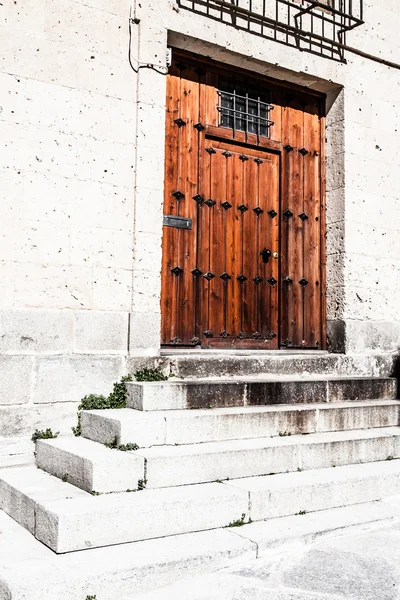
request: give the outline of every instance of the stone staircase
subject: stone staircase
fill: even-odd
[[[230,531],[251,522],[289,518],[294,515],[372,502],[400,492],[400,461],[394,460],[400,457],[400,404],[397,399],[397,382],[378,365],[369,378],[351,362],[326,355],[317,359],[307,357],[257,358],[258,364],[266,360],[282,366],[279,374],[258,375],[250,356],[237,357],[238,376],[228,376],[224,357],[214,365],[213,378],[203,378],[202,365],[190,373],[187,356],[174,358],[179,377],[164,383],[128,383],[128,408],[119,410],[85,411],[81,414],[82,437],[71,436],[38,441],[36,445],[36,466],[0,469],[0,508],[38,540],[57,554],[108,547],[114,552],[119,544],[148,543],[143,541],[215,530]],[[136,443],[138,450],[120,451],[118,446]],[[20,600],[18,595],[3,596],[7,599]]]

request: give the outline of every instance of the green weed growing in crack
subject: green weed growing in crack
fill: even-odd
[[[62,481],[65,482],[69,481],[68,480],[68,473],[65,473],[62,477]]]
[[[96,600],[97,598],[97,596],[95,595],[87,595],[85,600]]]
[[[147,381],[149,382],[164,381],[168,380],[169,377],[164,374],[160,368],[143,368],[143,369],[136,371],[134,374],[136,381],[143,382]]]
[[[122,444],[118,446],[118,450],[121,451],[125,452],[130,451],[134,451],[139,449],[139,446],[135,443],[129,443],[127,444]]]
[[[100,410],[126,408],[126,404],[127,392],[126,383],[133,381],[133,377],[130,374],[121,378],[119,382],[114,383],[112,391],[107,398],[103,395],[95,394],[89,394],[82,399],[78,407],[78,416],[77,425],[71,429],[76,437],[81,436],[82,432],[81,419],[80,411],[85,410]]]
[[[286,437],[291,436],[291,432],[283,431],[285,432],[279,432],[279,437]]]
[[[246,522],[245,521],[246,516],[243,512],[241,518],[230,523],[229,523],[228,527],[239,527],[243,526]]]
[[[105,442],[104,444],[107,448],[114,449],[125,452],[130,451],[134,451],[139,449],[138,445],[134,443],[122,444],[118,444],[118,438],[116,437],[115,436],[112,442]]]
[[[301,515],[305,515],[307,512],[306,510],[302,510],[294,514],[297,516]]]
[[[394,457],[392,455],[388,455],[390,456],[387,456],[386,461],[390,461],[394,460]]]
[[[32,441],[35,442],[38,440],[43,439],[54,439],[58,437],[59,433],[60,432],[53,433],[50,427],[45,430],[40,430],[36,429],[31,438]]]
[[[145,489],[147,484],[147,479],[139,479],[138,482],[138,490],[140,491]]]
[[[105,446],[110,449],[117,449],[118,447],[118,438],[115,436],[112,442],[105,442],[104,445]]]

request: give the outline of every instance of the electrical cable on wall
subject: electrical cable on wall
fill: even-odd
[[[138,73],[140,69],[149,69],[154,71],[159,74],[166,76],[168,73],[168,67],[162,67],[149,63],[141,63],[136,59],[132,58],[132,24],[138,25],[139,21],[131,17],[129,19],[129,38],[128,57],[129,63],[132,69],[136,73]],[[137,65],[136,67],[133,63],[134,59]]]

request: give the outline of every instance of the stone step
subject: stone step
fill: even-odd
[[[261,477],[245,478],[226,482],[225,486],[240,489],[249,493],[251,507],[250,514],[252,521],[257,521],[282,517],[297,514],[302,514],[334,508],[375,501],[400,493],[400,460],[378,463],[368,463],[360,465],[348,465],[335,468],[320,469],[304,472],[281,474],[269,477]]]
[[[167,382],[133,382],[127,383],[128,394],[127,407],[144,411],[183,409],[198,409],[285,404],[337,402],[379,399],[397,399],[397,380],[389,377],[374,378],[370,377],[310,378],[299,379],[276,377],[249,380],[235,377],[235,379],[181,380],[172,379]]]
[[[204,574],[211,570],[233,566],[240,561],[255,559],[257,555],[257,547],[255,543],[235,535],[231,529],[219,529],[204,532],[187,534],[102,548],[88,549],[83,552],[56,554],[37,540],[7,515],[0,510],[0,600],[83,600],[88,596],[103,600],[118,600],[167,585],[189,575]]]
[[[36,444],[36,463],[39,468],[71,484],[88,492],[106,493],[138,489],[138,482],[144,479],[144,458],[131,453],[111,449],[81,437],[62,437],[48,440],[39,440]]]
[[[76,499],[90,497],[87,493],[70,484],[55,478],[34,466],[25,466],[0,469],[0,509],[9,515],[31,533],[35,534],[37,508],[43,503],[71,499]]]
[[[119,444],[136,443],[142,448],[157,445],[189,444],[216,441],[223,441],[272,436],[283,434],[298,434],[394,426],[399,425],[400,402],[393,400],[374,400],[376,401],[315,404],[287,405],[278,405],[255,407],[241,407],[206,409],[199,409],[195,411],[178,410],[145,412],[128,409],[120,409],[85,411],[81,412],[82,435],[91,440],[102,443],[111,443],[116,439]]]
[[[146,459],[146,472],[147,488],[159,488],[202,483],[232,479],[323,468],[335,466],[381,461],[393,458],[400,458],[400,427],[347,431],[268,438],[259,438],[176,446],[155,446],[135,452]]]
[[[230,350],[209,350],[205,351],[185,350],[179,351],[175,350],[162,351],[162,356],[158,363],[168,372],[172,372],[178,377],[185,379],[221,377],[253,377],[273,375],[298,377],[314,375],[387,377],[391,375],[393,370],[393,355],[330,354],[326,352],[310,351],[248,351],[236,349],[234,353]],[[132,373],[148,364],[144,358],[130,358],[129,367]]]
[[[31,530],[35,537],[57,553],[65,553],[74,551],[218,528],[230,525],[281,517],[375,501],[400,493],[400,461],[379,462],[279,475],[238,479],[222,484],[216,483],[138,492],[92,496],[83,492],[81,497],[74,495],[65,499],[46,499],[49,489],[62,485],[60,481],[32,467],[0,470],[0,481],[3,490],[2,497],[7,513],[25,526],[27,521],[21,518],[21,505],[35,516]],[[240,534],[241,528],[235,528],[230,531]]]
[[[187,534],[102,548],[90,549],[82,552],[57,555],[38,541],[6,514],[0,510],[0,599],[26,600],[82,600],[87,596],[94,596],[98,599],[130,598],[135,599],[149,592],[164,588],[157,598],[168,599],[186,599],[194,587],[191,579],[189,589],[165,590],[164,586],[174,584],[191,576],[202,576],[208,572],[231,567],[268,555],[273,548],[274,553],[287,548],[294,543],[299,547],[327,535],[336,535],[394,524],[400,516],[400,508],[395,497],[382,502],[374,502],[325,510],[300,516],[283,517],[232,528]]]
[[[218,483],[153,490],[145,490],[138,492],[109,494],[94,496],[72,487],[76,492],[69,497],[68,490],[71,486],[33,467],[0,470],[1,509],[25,527],[29,523],[29,529],[37,539],[57,553],[63,553],[168,536],[224,527],[243,518],[248,521],[248,493]],[[51,491],[55,489],[60,493],[60,486],[66,486],[66,497],[53,498]],[[24,517],[26,513],[31,517],[29,521]]]
[[[400,426],[367,430],[359,430],[276,437],[267,437],[183,445],[173,445],[155,446],[126,453],[117,450],[109,451],[115,454],[114,464],[127,472],[110,475],[110,463],[96,460],[95,449],[91,447],[92,459],[80,439],[68,438],[59,442],[42,442],[41,447],[46,449],[37,465],[56,476],[71,471],[71,481],[76,481],[79,486],[88,489],[94,480],[106,487],[106,491],[121,491],[121,480],[127,483],[122,491],[138,488],[138,479],[145,480],[147,488],[162,488],[212,482],[245,477],[250,477],[351,464],[384,461],[388,458],[400,458]],[[78,469],[84,462],[87,468],[88,482]],[[133,471],[130,461],[121,462],[126,459],[138,460]],[[98,444],[100,456],[104,448]],[[92,487],[96,492],[105,491]],[[95,442],[87,442],[95,447]]]

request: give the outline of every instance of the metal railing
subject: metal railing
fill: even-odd
[[[344,49],[346,45],[346,38],[347,32],[363,24],[363,0],[176,0],[180,7],[230,25],[238,29],[246,30],[256,35],[271,39],[283,44],[297,47],[301,50],[324,56],[337,61],[345,62]]]

